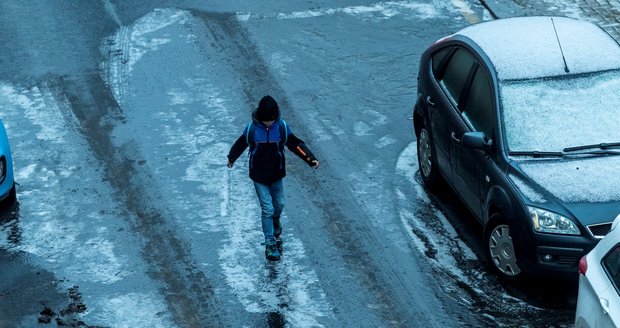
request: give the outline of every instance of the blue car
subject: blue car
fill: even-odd
[[[11,152],[6,130],[2,121],[0,119],[0,201],[6,203],[14,201],[16,194],[13,170],[13,166]]]

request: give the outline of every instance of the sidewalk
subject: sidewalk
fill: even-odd
[[[616,41],[620,42],[620,0],[514,0],[510,1],[502,0],[486,0],[486,2],[493,11],[501,18],[525,15],[528,16],[541,15],[548,16],[552,15],[563,16],[591,22],[599,26],[608,32]]]

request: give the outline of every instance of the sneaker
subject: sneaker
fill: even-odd
[[[283,241],[281,237],[278,237],[276,240],[276,245],[279,252],[282,253],[283,245]]]
[[[273,244],[266,244],[265,253],[267,260],[274,261],[280,260],[281,256],[276,243],[271,243]]]

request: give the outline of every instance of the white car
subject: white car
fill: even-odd
[[[620,214],[614,221],[610,232],[599,242],[595,248],[580,260],[579,269],[579,288],[575,324],[575,328],[586,327],[591,328],[620,327]]]

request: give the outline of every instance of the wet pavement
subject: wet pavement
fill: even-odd
[[[258,3],[235,1],[213,5],[192,1],[119,2],[106,0],[92,4],[68,1],[35,3],[31,9],[19,3],[2,2],[0,36],[7,46],[0,62],[0,106],[13,148],[19,202],[0,213],[0,327],[195,327],[340,327],[355,326],[572,327],[576,290],[567,285],[527,281],[520,285],[506,284],[487,272],[481,257],[480,233],[469,214],[448,190],[431,193],[421,187],[410,120],[420,51],[439,37],[494,16],[477,1],[354,3],[350,1],[322,1]],[[232,171],[225,168],[225,154],[244,126],[257,99],[268,93],[276,97],[294,133],[306,140],[322,161],[319,171],[311,171],[289,153],[285,217],[285,256],[279,263],[265,262],[256,217],[259,211],[243,157]],[[614,9],[581,1],[486,1],[497,17],[557,13],[607,21]],[[38,25],[29,24],[31,12],[43,13]],[[610,19],[605,28],[616,29]]]

